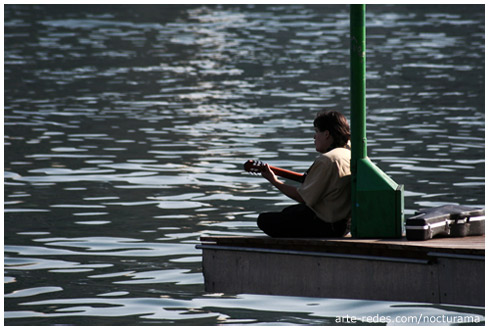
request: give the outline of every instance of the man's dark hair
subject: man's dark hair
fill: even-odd
[[[349,124],[347,120],[342,113],[335,111],[320,111],[317,115],[314,121],[314,125],[318,130],[322,132],[328,130],[333,139],[332,148],[345,147],[347,143],[350,139],[350,128]]]

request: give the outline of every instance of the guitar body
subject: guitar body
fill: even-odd
[[[284,169],[272,166],[269,166],[270,168],[276,175],[299,182],[304,182],[304,174],[299,173]],[[260,161],[254,160],[249,160],[244,164],[244,168],[247,172],[256,173],[261,173],[264,168],[265,168],[266,164]]]

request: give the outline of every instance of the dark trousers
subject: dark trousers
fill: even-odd
[[[280,238],[314,238],[341,237],[345,236],[350,230],[350,220],[343,220],[332,223],[326,223],[317,217],[313,210],[304,204],[297,204],[286,208],[280,212],[269,212],[260,214],[257,221],[258,226],[263,232],[271,237]]]

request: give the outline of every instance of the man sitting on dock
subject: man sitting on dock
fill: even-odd
[[[342,237],[348,233],[350,228],[351,199],[350,162],[351,157],[350,144],[350,128],[347,120],[339,111],[325,111],[318,113],[314,121],[315,134],[314,138],[316,150],[321,154],[314,162],[305,175],[303,183],[298,187],[281,182],[267,164],[261,174],[265,178],[284,194],[300,203],[288,207],[280,212],[273,212],[261,213],[258,218],[257,224],[262,231],[272,237],[292,238],[319,237]]]

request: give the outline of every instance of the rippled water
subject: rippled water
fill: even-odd
[[[484,320],[484,309],[423,304],[251,295],[233,296],[204,292],[200,251],[194,248],[201,235],[260,234],[254,220],[260,211],[281,208],[291,202],[269,187],[263,179],[242,173],[243,161],[257,157],[278,166],[304,172],[315,157],[311,119],[323,107],[343,111],[349,118],[349,13],[347,5],[200,6],[51,6],[5,5],[4,208],[5,325],[105,325],[336,324],[336,316],[472,316]],[[484,207],[484,6],[439,6],[371,5],[367,12],[367,54],[368,154],[375,163],[405,187],[407,215],[421,207],[452,203]]]

